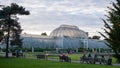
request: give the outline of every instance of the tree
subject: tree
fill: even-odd
[[[40,34],[43,36],[47,36],[47,33],[45,32]]]
[[[95,35],[91,38],[94,39],[100,39],[100,36],[97,36]]]
[[[3,29],[2,24],[3,24],[1,20],[0,23],[0,43],[2,41],[4,36],[3,31]]]
[[[11,36],[12,40],[10,40],[10,45],[12,46],[16,46],[16,45],[20,48],[22,48],[22,39],[20,35],[21,35],[22,30],[20,24],[20,22],[19,24],[16,20],[15,22],[16,24],[16,28],[11,29],[12,31],[12,38]]]
[[[14,30],[17,26],[17,21],[12,17],[17,17],[17,15],[29,15],[29,11],[26,11],[24,7],[23,9],[23,7],[18,5],[15,3],[11,3],[11,5],[9,6],[3,7],[1,11],[0,9],[0,19],[3,23],[2,22],[3,27],[4,31],[3,29],[4,33],[6,33],[6,56],[8,59],[9,55],[8,57],[9,50],[9,46],[10,34],[11,36],[13,32],[13,28]]]
[[[105,43],[111,48],[111,50],[112,48],[115,53],[115,59],[116,57],[118,61],[120,64],[120,0],[116,0],[116,2],[112,2],[112,6],[114,7],[108,7],[109,11],[108,9],[108,15],[106,15],[107,19],[105,20],[106,19],[102,19],[104,23],[104,27],[106,28],[104,28],[105,34],[104,34],[100,32],[99,32],[105,39],[108,43]]]

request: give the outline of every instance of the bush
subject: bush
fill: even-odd
[[[78,48],[78,52],[83,52],[84,48]]]
[[[44,50],[40,48],[34,48],[34,51],[37,52],[43,52]]]

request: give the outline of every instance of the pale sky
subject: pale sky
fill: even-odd
[[[51,31],[63,24],[71,25],[75,25],[79,27],[79,29],[81,29],[85,31],[85,32],[89,32],[90,37],[91,36],[95,35],[99,35],[98,32],[103,32],[102,27],[103,29],[103,20],[102,22],[101,18],[105,18],[106,11],[108,6],[112,5],[110,3],[114,0],[0,0],[0,4],[5,5],[10,5],[10,3],[17,3],[17,4],[22,6],[26,8],[26,10],[29,10],[31,14],[27,16],[20,16],[19,22],[21,23],[22,29],[24,29],[23,33],[24,32],[25,32],[29,34],[36,34],[40,35],[41,33],[45,32],[49,35]]]

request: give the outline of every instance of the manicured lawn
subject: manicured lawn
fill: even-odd
[[[37,52],[34,53],[28,52],[26,53],[25,54],[26,58],[36,58],[36,55],[40,54],[44,54],[43,53]],[[79,62],[80,58],[81,56],[82,58],[82,54],[69,54],[69,56],[71,59],[72,60],[78,60]],[[116,60],[113,56],[112,61],[112,63],[116,63]],[[48,57],[48,58],[52,58],[59,59],[59,57],[50,57],[52,56]],[[107,56],[106,59],[108,58]]]
[[[82,54],[71,54],[68,56],[70,56],[72,60],[80,60],[80,57],[82,57]],[[116,60],[113,56],[112,61],[112,63],[116,63]],[[108,59],[108,56],[105,58]],[[100,55],[99,57],[101,57]]]
[[[63,62],[51,61],[42,60],[30,59],[15,58],[7,58],[9,59],[4,58],[0,58],[0,68],[120,68],[119,66],[112,66],[100,65],[88,64],[74,63]]]
[[[82,57],[82,54],[71,54],[68,56],[70,56],[72,60],[80,60],[80,57]]]
[[[26,58],[36,59],[36,55],[40,54],[44,54],[45,53],[39,52],[33,52],[35,53],[28,52],[24,52]],[[83,55],[81,54],[69,54],[69,56],[71,59],[72,60],[78,60],[79,61],[81,56]],[[112,63],[116,63],[116,60],[113,56],[112,61]],[[52,56],[48,57],[49,58],[59,59],[59,57],[50,57]],[[0,55],[3,54],[5,55],[5,53],[0,53]],[[106,56],[106,58],[107,58],[107,57]]]

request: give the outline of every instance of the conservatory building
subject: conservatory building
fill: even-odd
[[[109,49],[109,48],[105,43],[105,41],[96,39],[88,39],[88,33],[84,31],[79,29],[77,26],[71,25],[62,25],[52,31],[49,36],[41,35],[37,35],[23,34],[22,37],[24,38],[23,41],[23,47],[26,48],[32,48],[30,47],[35,48],[55,48],[55,49],[57,48],[62,49],[66,49],[70,48],[70,49],[85,48],[98,48]]]

